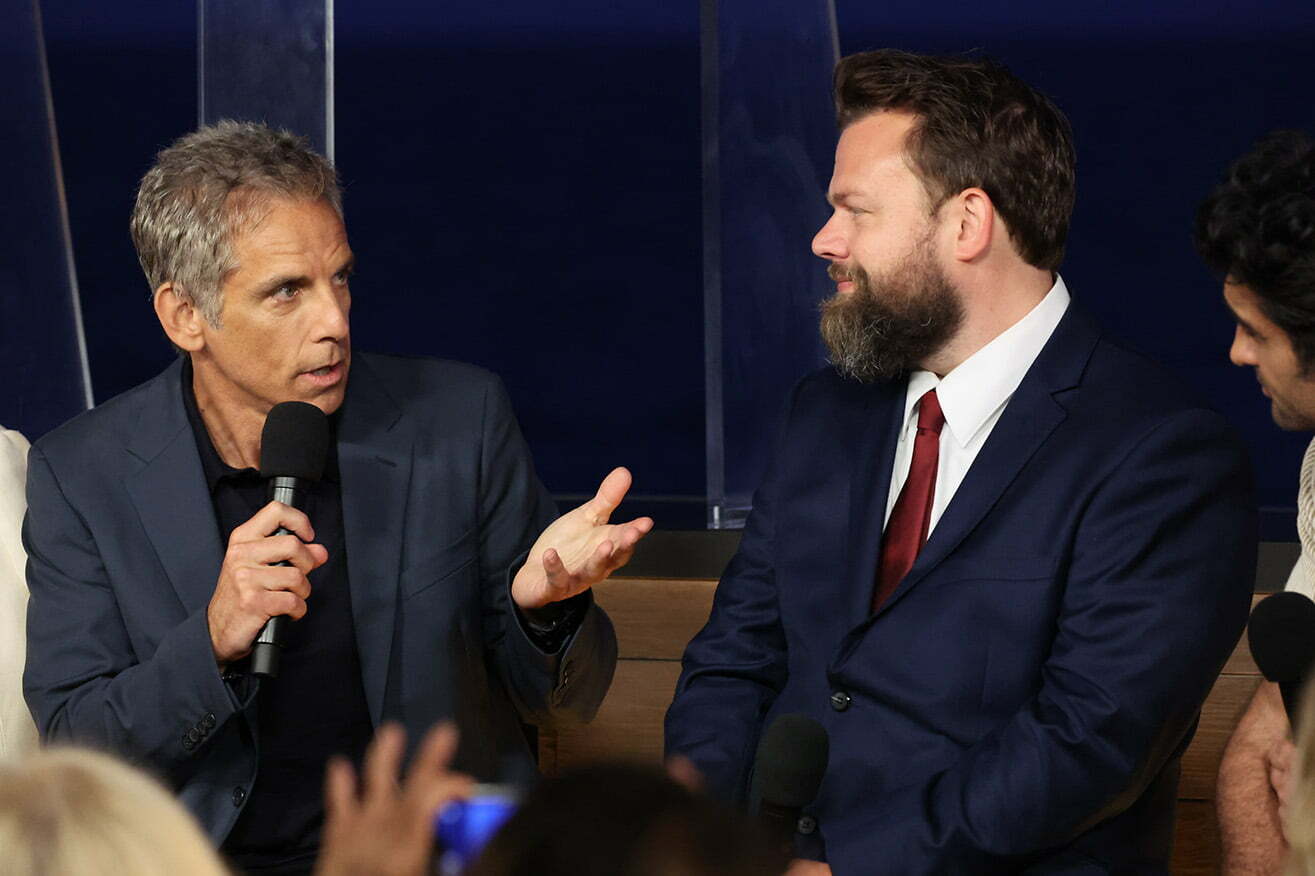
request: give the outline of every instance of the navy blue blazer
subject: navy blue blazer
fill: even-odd
[[[906,578],[875,616],[870,610],[895,444],[902,421],[906,380],[863,385],[827,369],[802,380],[793,393],[773,462],[756,496],[740,549],[722,577],[708,624],[690,644],[666,724],[667,750],[690,757],[717,790],[743,798],[760,732],[777,714],[801,712],[823,723],[832,744],[829,767],[811,814],[817,829],[796,839],[802,855],[829,861],[835,874],[1167,872],[1180,754],[1191,738],[1200,707],[1245,623],[1254,577],[1257,527],[1247,455],[1219,415],[1196,404],[1163,369],[1110,343],[1072,304],[1011,400]]]
[[[541,724],[561,715],[586,720],[597,710],[611,680],[617,648],[611,624],[601,609],[591,605],[575,635],[558,654],[544,654],[527,637],[510,603],[510,578],[556,510],[536,475],[501,382],[486,370],[451,362],[356,354],[337,432],[343,513],[354,626],[372,721],[401,720],[413,745],[437,719],[453,718],[462,732],[455,767],[492,780],[512,761],[532,759],[519,721]],[[259,732],[252,684],[220,677],[205,621],[224,551],[193,435],[182,402],[179,362],[158,377],[67,423],[39,440],[30,453],[24,542],[29,556],[28,658],[23,689],[44,738],[102,746],[150,768],[172,785],[217,843],[227,835],[255,778]],[[199,746],[183,744],[192,727],[205,732]]]

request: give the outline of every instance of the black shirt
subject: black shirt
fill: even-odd
[[[372,736],[373,729],[363,685],[352,615],[336,449],[336,417],[331,418],[330,450],[324,475],[308,492],[302,509],[309,516],[317,539],[328,551],[328,561],[308,575],[312,590],[304,619],[286,625],[279,677],[262,680],[255,704],[258,760],[256,780],[244,808],[221,849],[237,868],[259,874],[311,873],[323,822],[323,781],[327,758],[339,753],[359,762]],[[185,362],[182,382],[185,408],[191,423],[224,546],[232,532],[268,503],[268,487],[255,468],[235,469],[223,462],[209,437],[195,400],[190,362]],[[230,668],[244,672],[246,660]]]

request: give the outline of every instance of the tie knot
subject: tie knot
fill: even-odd
[[[920,398],[917,428],[921,430],[928,430],[935,434],[939,435],[945,420],[935,389],[931,389]]]

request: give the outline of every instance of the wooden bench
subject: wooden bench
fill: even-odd
[[[540,734],[540,765],[550,774],[580,763],[602,758],[660,762],[662,755],[662,724],[680,669],[679,661],[686,644],[708,618],[716,580],[705,579],[616,578],[596,588],[596,598],[611,617],[617,630],[620,654],[614,683],[594,723]],[[1189,876],[1219,872],[1220,848],[1214,808],[1215,779],[1224,744],[1261,679],[1243,640],[1230,658],[1204,706],[1197,734],[1183,758],[1172,872]]]

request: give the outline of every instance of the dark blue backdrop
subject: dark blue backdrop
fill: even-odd
[[[356,344],[363,348],[444,355],[484,364],[505,376],[548,486],[558,493],[585,492],[611,464],[630,464],[643,493],[698,497],[704,482],[701,272],[698,5],[606,0],[504,0],[500,3],[337,0],[337,158],[347,188],[349,228],[362,267],[354,283]],[[1266,506],[1290,506],[1304,437],[1274,429],[1251,374],[1227,365],[1230,325],[1213,278],[1196,262],[1189,234],[1193,210],[1230,159],[1266,130],[1315,126],[1307,88],[1315,15],[1309,3],[1158,0],[1126,9],[1103,3],[858,2],[837,2],[842,52],[885,45],[936,51],[985,50],[1055,97],[1073,120],[1079,146],[1079,199],[1064,273],[1072,291],[1119,335],[1181,371],[1238,425],[1254,450]],[[95,393],[100,401],[157,372],[171,355],[155,324],[125,228],[135,183],[156,150],[196,124],[195,21],[191,3],[65,1],[45,6],[47,41]]]

